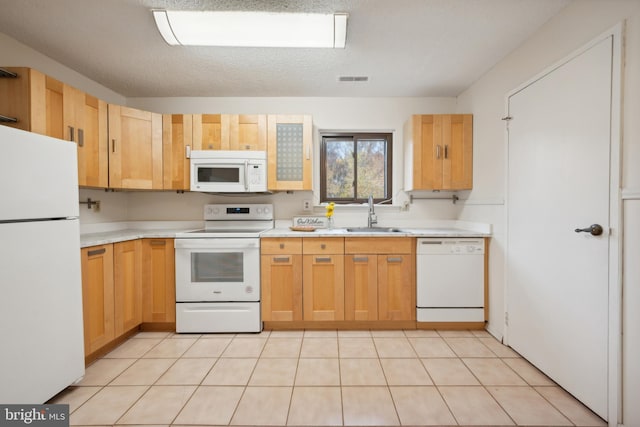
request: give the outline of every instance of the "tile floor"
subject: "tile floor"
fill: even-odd
[[[471,425],[602,426],[606,424],[517,354],[484,331],[267,331],[260,334],[215,335],[180,335],[168,333],[140,333],[88,367],[83,381],[55,397],[51,402],[70,404],[70,425],[299,425],[329,426],[352,425]]]

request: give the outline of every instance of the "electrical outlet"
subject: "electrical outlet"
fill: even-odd
[[[311,211],[312,209],[312,200],[304,200],[303,203],[303,211]]]

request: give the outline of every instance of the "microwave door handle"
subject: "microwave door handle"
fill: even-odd
[[[249,189],[249,164],[248,160],[245,160],[244,163],[244,179],[245,191],[248,191]]]

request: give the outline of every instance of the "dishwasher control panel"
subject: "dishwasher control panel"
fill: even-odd
[[[480,238],[475,239],[453,238],[417,238],[417,254],[452,254],[463,255],[467,254],[472,255],[479,255],[484,254],[485,249],[484,244],[484,239]]]

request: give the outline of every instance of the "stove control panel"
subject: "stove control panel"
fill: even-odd
[[[228,221],[249,220],[274,220],[273,208],[273,204],[211,204],[204,207],[204,219],[207,221],[217,221],[224,220]]]

